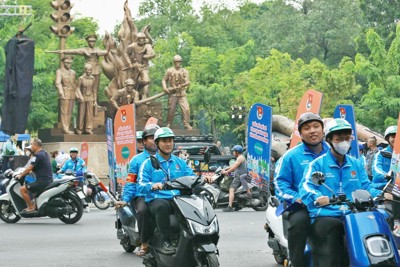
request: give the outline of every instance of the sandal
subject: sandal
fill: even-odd
[[[137,254],[135,255],[142,257],[146,255],[149,251],[150,250],[146,247],[140,247],[139,251],[135,253]]]
[[[21,211],[24,213],[30,213],[35,212],[35,209],[32,209],[26,208]]]

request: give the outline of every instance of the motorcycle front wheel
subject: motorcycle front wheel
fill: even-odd
[[[260,204],[254,207],[251,207],[256,211],[263,211],[267,210],[268,206],[268,195],[267,191],[263,190],[260,190],[258,199],[260,200]]]
[[[4,201],[0,201],[0,219],[6,223],[14,223],[18,222],[21,218],[16,212],[15,208],[14,207],[11,203],[12,202],[8,201],[2,200]]]
[[[211,253],[209,253],[205,254],[205,263],[201,266],[206,267],[216,267],[220,266],[219,263],[219,261],[217,255],[213,252]]]
[[[67,211],[58,218],[63,222],[67,224],[73,224],[79,221],[81,218],[83,214],[83,207],[81,201],[77,198],[72,195],[68,194],[67,194],[63,196],[63,198],[66,204],[66,208],[64,209]]]
[[[97,208],[101,210],[105,210],[109,208],[110,206],[110,202],[108,197],[104,191],[97,191],[96,194],[92,195],[92,200],[94,204]]]

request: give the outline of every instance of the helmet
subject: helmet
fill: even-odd
[[[325,132],[326,138],[329,138],[332,133],[337,131],[346,130],[352,131],[352,128],[349,122],[344,119],[338,118],[337,119],[333,119],[327,123],[326,127],[325,128]]]
[[[142,137],[142,133],[144,132],[140,131],[136,131],[136,139],[139,140],[144,139]]]
[[[397,132],[397,126],[390,126],[385,130],[384,137],[387,142],[387,137],[392,134],[396,134]]]
[[[239,145],[235,145],[232,149],[232,151],[237,151],[235,152],[242,153],[243,151],[243,147]]]
[[[173,57],[173,61],[176,62],[177,61],[182,62],[182,57],[180,55],[176,55]]]
[[[361,142],[358,146],[359,150],[364,150],[365,148],[364,144],[361,144]]]
[[[25,149],[30,150],[32,150],[32,146],[30,145],[26,147],[25,148]]]
[[[145,33],[141,32],[137,33],[136,37],[137,35],[137,39],[142,38],[146,38],[146,37]]]
[[[145,139],[146,137],[154,135],[157,130],[161,128],[157,125],[155,124],[151,124],[147,126],[146,126],[142,134],[142,139]]]
[[[159,139],[160,138],[175,137],[174,133],[173,132],[170,128],[166,127],[162,127],[162,128],[157,129],[154,135],[154,137],[155,141]]]
[[[71,147],[69,151],[71,154],[71,152],[75,152],[78,153],[79,152],[77,147]]]
[[[135,81],[134,83],[133,79],[127,79],[125,82],[125,86],[130,85],[135,85]]]
[[[300,133],[301,127],[304,123],[305,123],[313,121],[317,121],[321,123],[321,124],[323,128],[323,124],[324,125],[322,120],[320,116],[317,114],[311,112],[307,112],[303,114],[302,114],[299,119],[298,122],[298,130]]]

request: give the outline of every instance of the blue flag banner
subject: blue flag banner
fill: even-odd
[[[111,118],[107,118],[106,125],[107,146],[108,162],[108,171],[110,188],[109,188],[111,192],[115,195],[116,195],[117,189],[117,184],[115,174],[115,159],[114,148],[114,144],[113,139],[114,141],[113,132],[113,122]]]
[[[350,123],[352,127],[352,136],[351,149],[348,154],[358,159],[361,156],[359,155],[358,142],[357,129],[356,125],[354,109],[352,105],[347,105],[341,104],[336,107],[334,113],[334,118],[340,118],[344,119]]]
[[[251,107],[249,114],[247,133],[248,140],[247,145],[248,150],[247,159],[247,165],[249,172],[252,177],[252,183],[268,190],[269,184],[270,160],[271,156],[272,134],[272,108],[263,104],[257,103]]]

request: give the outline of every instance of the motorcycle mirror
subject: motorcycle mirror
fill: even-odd
[[[151,155],[150,157],[151,163],[153,167],[154,168],[158,170],[161,168],[160,162],[155,156]]]
[[[312,182],[316,185],[320,185],[324,183],[326,179],[325,174],[321,172],[314,172],[311,177],[312,178]]]
[[[210,149],[208,146],[204,152],[204,161],[207,165],[209,163],[211,159],[211,154]]]

